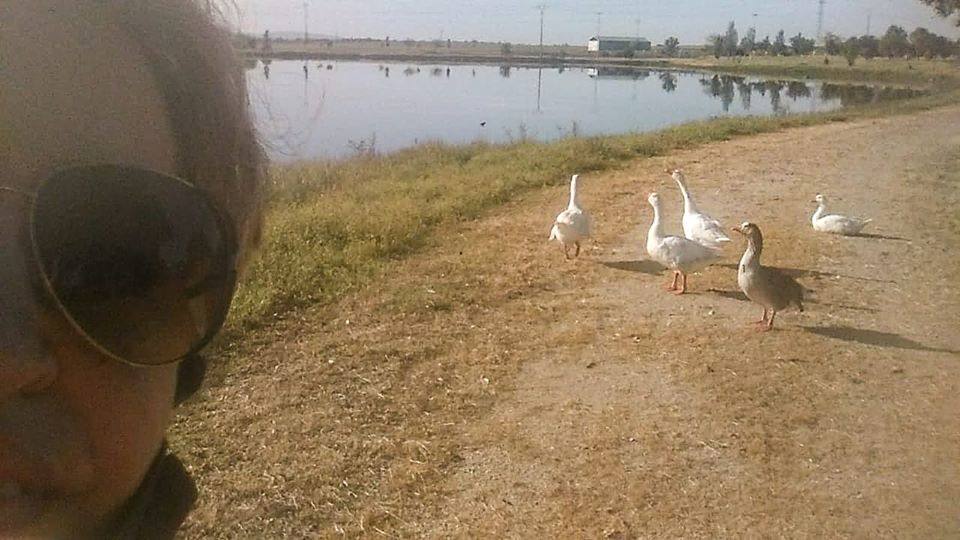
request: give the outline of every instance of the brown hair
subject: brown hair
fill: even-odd
[[[266,161],[250,117],[244,72],[231,45],[229,32],[217,22],[219,14],[210,0],[92,0],[135,39],[148,59],[165,98],[179,147],[179,175],[210,194],[234,225],[242,264],[253,247],[259,243],[262,214],[262,192]]]
[[[178,143],[179,176],[210,194],[233,224],[239,251],[239,266],[243,266],[252,250],[260,241],[266,159],[257,137],[248,108],[248,97],[243,69],[232,48],[229,32],[216,21],[218,14],[210,0],[89,0],[92,5],[134,38],[146,55],[164,96]],[[206,362],[200,356],[191,356],[179,364],[175,402],[180,403],[189,397],[200,387],[206,371]]]

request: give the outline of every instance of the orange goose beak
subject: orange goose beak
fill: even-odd
[[[735,226],[730,230],[737,232],[741,234],[745,234],[740,226]]]

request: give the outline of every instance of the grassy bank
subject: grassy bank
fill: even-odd
[[[504,145],[475,144],[463,146],[428,144],[384,156],[364,156],[344,161],[307,163],[273,169],[271,177],[270,201],[262,250],[242,281],[224,337],[228,339],[271,323],[307,306],[329,303],[348,291],[361,287],[386,270],[389,263],[429,244],[431,235],[438,227],[469,220],[532,189],[565,183],[573,172],[588,173],[617,167],[630,160],[667,154],[672,151],[736,137],[822,123],[915,112],[960,101],[960,91],[953,90],[907,101],[878,104],[824,113],[775,117],[726,118],[683,125],[653,133],[566,139],[551,143],[521,142]],[[546,238],[550,216],[545,216],[544,231],[530,231]]]

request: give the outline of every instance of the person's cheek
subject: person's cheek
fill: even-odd
[[[176,381],[176,365],[156,367],[135,367],[102,358],[75,358],[71,365],[62,367],[62,381],[73,408],[78,414],[90,440],[93,466],[97,473],[96,485],[81,503],[87,507],[85,512],[102,518],[115,510],[135,492],[162,444],[165,431],[171,419]]]

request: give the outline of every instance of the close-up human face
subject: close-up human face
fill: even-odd
[[[83,337],[44,286],[31,238],[31,197],[48,177],[62,170],[97,164],[122,164],[172,175],[176,173],[176,142],[162,95],[147,62],[130,35],[65,0],[0,3],[0,63],[0,185],[8,190],[0,190],[0,496],[0,536],[63,536],[95,531],[135,492],[162,444],[164,430],[170,420],[176,381],[176,363],[147,367],[121,362]]]

